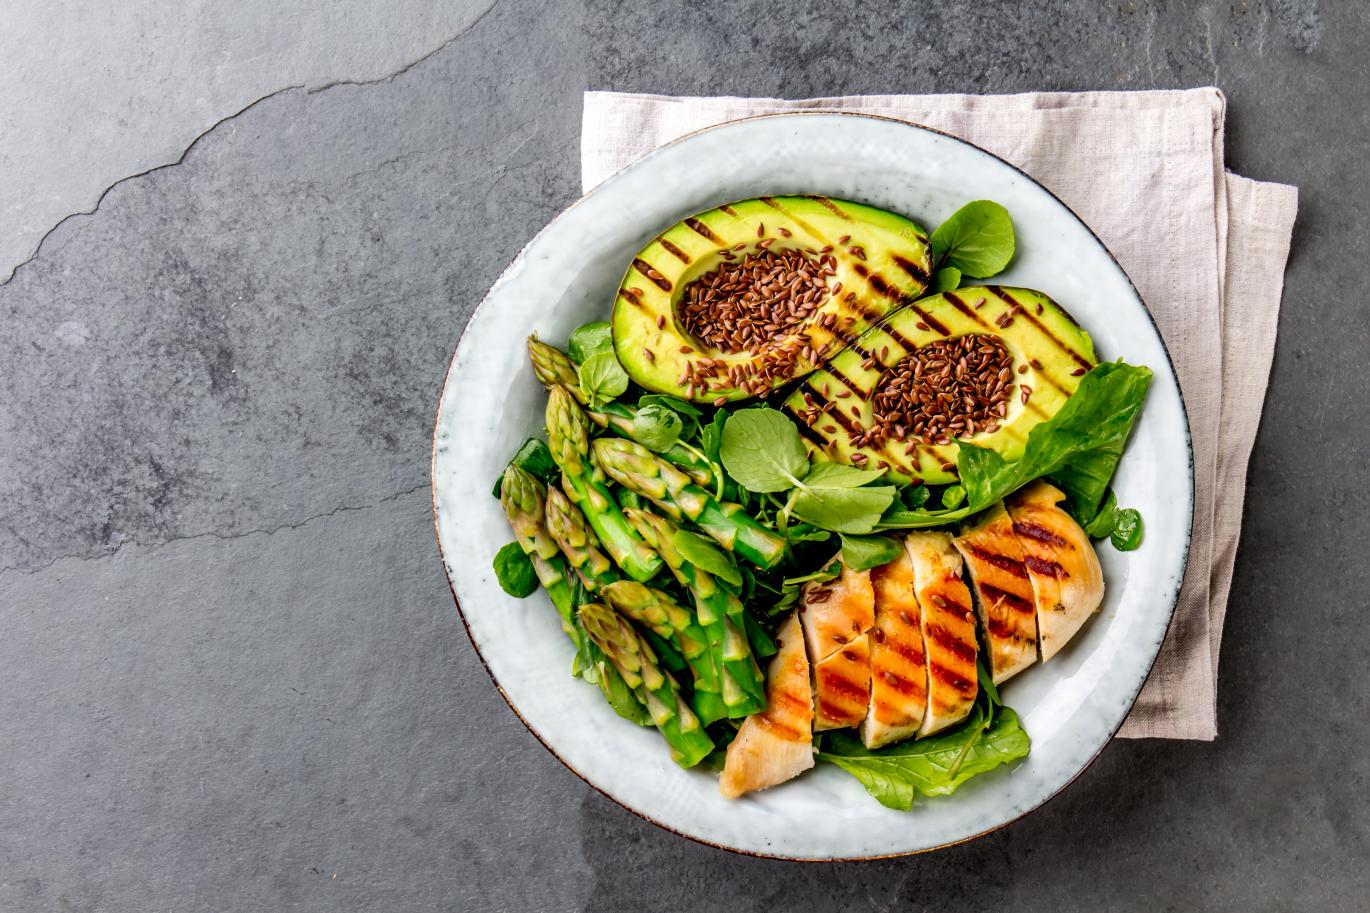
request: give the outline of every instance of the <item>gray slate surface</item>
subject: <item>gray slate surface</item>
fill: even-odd
[[[501,3],[451,46],[388,82],[277,94],[203,136],[181,164],[117,185],[94,215],[68,220],[0,293],[0,911],[909,910],[1350,910],[1367,908],[1367,711],[1359,630],[1370,582],[1357,545],[1370,537],[1364,356],[1370,191],[1363,177],[1370,113],[1363,100],[1370,19],[1358,4],[1115,5],[928,4],[895,13],[867,4],[791,12],[774,4],[645,4],[591,0],[583,6]],[[1251,471],[1248,512],[1223,658],[1217,743],[1117,742],[1064,794],[1019,824],[971,844],[919,858],[853,865],[799,865],[737,857],[660,832],[597,795],[536,744],[493,689],[456,619],[436,551],[426,493],[429,429],[444,366],[472,308],[505,264],[541,225],[577,196],[579,93],[586,88],[768,95],[1169,87],[1214,83],[1230,95],[1229,164],[1244,175],[1299,184],[1302,199],[1270,396]]]

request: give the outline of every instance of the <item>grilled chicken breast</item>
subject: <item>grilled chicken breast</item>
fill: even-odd
[[[805,587],[800,609],[809,655],[814,667],[815,729],[820,730],[857,726],[865,717],[870,696],[869,644],[866,635],[875,622],[874,595],[869,571],[855,571],[845,568],[836,580],[809,584]]]
[[[927,709],[917,734],[921,737],[937,732],[964,719],[972,708],[978,689],[976,665],[977,643],[970,594],[960,576],[962,562],[947,533],[920,531],[907,535],[905,545],[912,567],[928,672]]]
[[[927,707],[927,675],[920,609],[916,598],[912,563],[905,552],[897,559],[870,572],[874,595],[875,624],[867,636],[869,641],[871,680],[869,709],[861,726],[862,741],[869,748],[878,748],[914,735],[922,723]]]
[[[963,558],[971,580],[977,611],[986,636],[993,682],[999,684],[1036,662],[1038,655],[1038,627],[1033,589],[1024,560],[1024,552],[1013,529],[1012,519],[1000,502],[987,511],[979,525],[953,540],[953,544]]]
[[[1085,532],[1068,514],[1057,506],[1066,496],[1047,482],[1037,481],[1021,490],[1006,501],[1013,529],[1024,554],[1023,561],[1032,586],[1042,661],[1048,661],[1074,636],[1083,624],[1101,605],[1105,587],[1097,555]]]
[[[812,734],[813,712],[809,665],[797,611],[781,625],[776,638],[779,648],[767,669],[767,709],[747,717],[727,750],[724,769],[720,778],[720,791],[726,798],[735,798],[749,792],[782,783],[813,767]]]

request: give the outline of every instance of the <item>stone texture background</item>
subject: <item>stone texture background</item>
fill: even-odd
[[[1362,5],[1300,2],[1050,4],[785,5],[502,1],[489,10],[366,3],[395,34],[368,37],[395,54],[344,53],[306,76],[249,84],[264,99],[203,134],[178,164],[120,181],[148,163],[115,155],[17,161],[85,137],[80,109],[31,118],[22,87],[2,122],[36,124],[48,146],[0,129],[0,187],[26,206],[41,193],[40,165],[70,179],[63,209],[0,210],[7,241],[0,277],[28,256],[32,222],[99,206],[58,226],[0,288],[0,911],[178,911],[1133,910],[1346,910],[1367,905],[1367,711],[1359,633],[1370,578],[1357,546],[1370,535],[1364,356],[1370,191],[1363,179],[1370,113],[1363,101],[1370,16]],[[797,865],[732,856],[657,830],[600,797],[537,746],[492,688],[454,615],[434,541],[426,491],[429,430],[444,366],[476,301],[529,236],[577,196],[580,94],[585,88],[794,96],[868,92],[994,92],[1210,85],[1229,93],[1229,165],[1251,177],[1298,183],[1302,194],[1271,390],[1256,452],[1224,653],[1217,743],[1116,742],[1066,793],[1018,824],[974,843],[919,858],[853,865]],[[224,41],[222,30],[183,28],[152,46],[204,58]],[[206,125],[176,113],[157,142],[179,141],[172,162]],[[321,40],[344,28],[319,10],[300,27]],[[0,75],[30,79],[38,62],[0,55]],[[40,38],[23,19],[4,41],[19,48]],[[244,4],[242,28],[260,26],[261,4]],[[145,86],[125,104],[142,112],[157,93]],[[78,67],[75,53],[45,65]]]

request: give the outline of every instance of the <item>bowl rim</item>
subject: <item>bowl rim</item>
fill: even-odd
[[[922,855],[979,839],[1022,820],[1061,795],[1098,760],[1104,749],[1114,741],[1152,672],[1173,626],[1175,612],[1191,558],[1194,515],[1194,461],[1191,423],[1170,350],[1149,306],[1122,264],[1089,224],[1049,188],[1015,164],[973,142],[943,130],[909,120],[849,110],[818,108],[751,115],[692,130],[651,150],[580,195],[543,226],[515,254],[468,317],[443,376],[436,404],[430,448],[430,505],[440,558],[457,614],[480,663],[506,704],[531,735],[571,773],[616,805],[659,828],[701,845],[748,857],[803,863],[839,863],[876,861]],[[1161,345],[1170,375],[1175,378],[1184,425],[1184,443],[1189,466],[1188,479],[1190,508],[1177,585],[1167,613],[1165,629],[1144,675],[1128,699],[1128,710],[1090,758],[1052,793],[1013,817],[966,837],[914,850],[859,856],[798,856],[744,849],[686,833],[615,797],[569,763],[524,716],[494,674],[472,632],[452,581],[442,543],[437,504],[437,432],[451,372],[466,341],[465,330],[504,282],[527,250],[570,212],[594,194],[616,182],[626,172],[638,168],[663,151],[705,133],[755,121],[835,115],[883,122],[936,134],[1000,162],[1042,190],[1076,221],[1112,262],[1136,296]]]

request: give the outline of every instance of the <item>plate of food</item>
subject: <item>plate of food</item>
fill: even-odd
[[[862,859],[919,852],[969,839],[1014,821],[1065,788],[1101,751],[1129,712],[1164,639],[1186,565],[1192,509],[1191,453],[1184,404],[1163,342],[1135,288],[1100,240],[1056,197],[1014,166],[962,140],[916,125],[856,114],[802,113],[748,119],[692,134],[629,166],[558,216],[518,255],[471,317],[446,376],[433,443],[433,497],[438,540],[461,618],[494,683],[531,732],[570,769],[624,807],[678,834],[739,852],[794,859]]]

